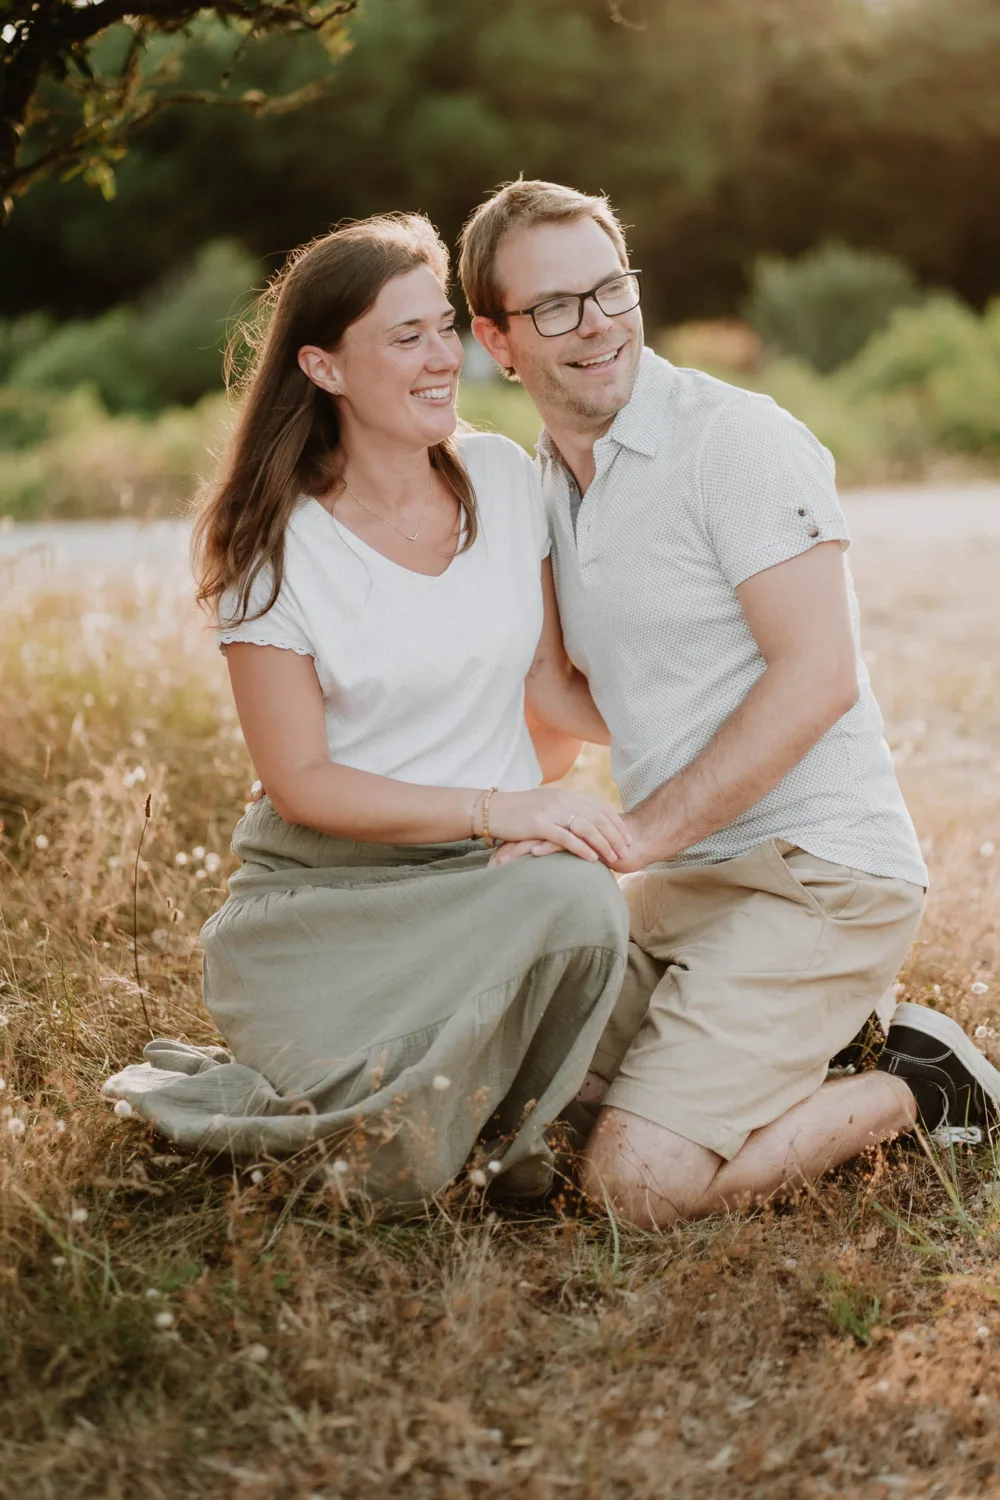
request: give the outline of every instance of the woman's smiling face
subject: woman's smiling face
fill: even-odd
[[[336,349],[328,352],[310,345],[299,351],[299,363],[312,380],[336,397],[341,423],[402,446],[431,447],[451,436],[457,424],[455,401],[464,352],[455,325],[455,312],[435,274],[424,265],[388,280],[370,310],[348,328]]]

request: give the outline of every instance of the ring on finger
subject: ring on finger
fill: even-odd
[[[573,824],[576,819],[576,815],[572,815],[566,825],[566,831],[571,832]]]

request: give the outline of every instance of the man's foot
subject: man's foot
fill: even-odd
[[[911,1089],[917,1104],[920,1125],[930,1134],[940,1133],[949,1140],[966,1137],[974,1131],[994,1131],[1000,1123],[1000,1073],[978,1050],[956,1022],[944,1014],[905,1001],[898,1005],[876,1068],[904,1079]]]

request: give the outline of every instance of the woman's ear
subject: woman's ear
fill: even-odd
[[[482,316],[475,316],[472,321],[471,326],[474,336],[479,343],[500,367],[505,370],[512,368],[512,362],[507,334],[499,328],[493,320]]]
[[[338,364],[333,354],[317,346],[304,346],[299,349],[297,358],[300,369],[315,384],[332,395],[342,395],[342,380]]]

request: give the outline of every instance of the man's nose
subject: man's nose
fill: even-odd
[[[583,316],[578,331],[582,336],[591,336],[604,333],[612,324],[612,319],[602,311],[594,297],[590,297],[583,304]]]

